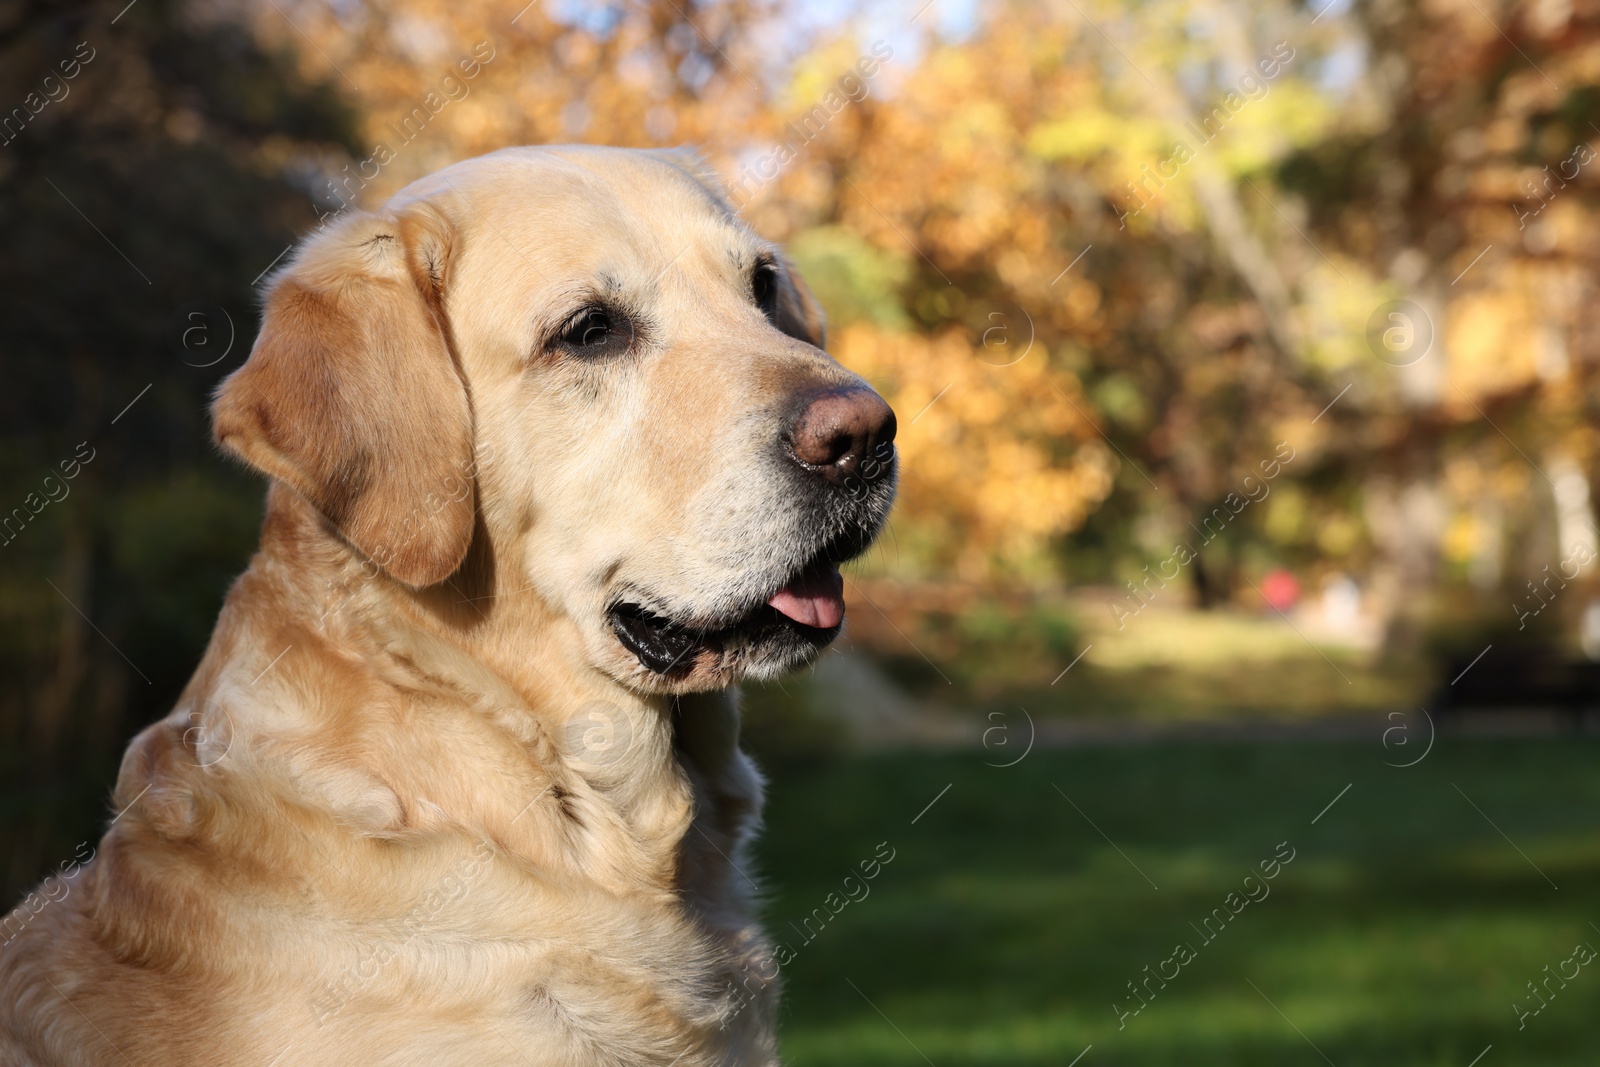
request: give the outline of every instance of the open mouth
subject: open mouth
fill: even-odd
[[[619,641],[651,672],[671,678],[690,673],[700,650],[719,652],[739,646],[749,654],[768,652],[780,656],[825,646],[838,634],[844,618],[843,579],[835,562],[822,555],[798,571],[764,602],[728,623],[713,627],[698,627],[657,613],[635,602],[620,602],[609,610],[610,623]]]

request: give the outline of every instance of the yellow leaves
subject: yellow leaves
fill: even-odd
[[[1266,502],[1264,529],[1270,539],[1281,544],[1295,542],[1305,531],[1308,518],[1308,500],[1306,494],[1291,482],[1284,481],[1275,486],[1273,492]]]
[[[1297,310],[1297,323],[1303,343],[1303,357],[1307,363],[1320,369],[1339,370],[1355,366],[1376,373],[1380,366],[1367,344],[1366,333],[1370,317],[1379,306],[1405,295],[1393,287],[1374,280],[1357,263],[1346,261],[1338,269],[1320,260],[1311,267],[1311,283],[1306,286],[1303,301]]]
[[[853,42],[841,38],[802,57],[798,64],[785,97],[774,110],[784,117],[802,116],[821,106],[834,115],[872,94],[886,64],[894,63],[893,47],[881,39],[865,47],[857,47]]]
[[[939,141],[941,150],[945,155],[962,156],[973,152],[992,153],[998,147],[1008,151],[1007,142],[1014,141],[1019,133],[1013,119],[1000,102],[980,98],[961,102],[941,124]]]
[[[1470,512],[1458,512],[1450,519],[1440,543],[1445,557],[1453,563],[1462,564],[1468,562],[1479,553],[1481,547],[1492,533],[1476,514]]]
[[[1453,301],[1446,337],[1450,359],[1450,372],[1453,383],[1470,397],[1505,391],[1534,379],[1536,366],[1535,340],[1536,326],[1526,294],[1515,290],[1486,290],[1465,294]]]
[[[1316,543],[1323,553],[1336,560],[1349,554],[1358,546],[1363,535],[1363,527],[1358,519],[1342,510],[1322,516],[1316,526]]]
[[[828,313],[832,329],[865,319],[885,328],[906,328],[910,324],[901,306],[899,291],[912,271],[908,258],[870,245],[854,231],[841,226],[823,226],[800,232],[789,241],[787,251]]]
[[[1041,160],[1087,163],[1107,153],[1113,153],[1125,160],[1152,162],[1165,155],[1172,139],[1165,123],[1090,106],[1074,112],[1067,117],[1043,122],[1033,127],[1026,137],[1027,151]],[[1124,169],[1133,173],[1138,167],[1125,165]]]
[[[1326,95],[1304,81],[1289,77],[1283,77],[1272,83],[1265,97],[1247,103],[1232,119],[1222,134],[1208,147],[1216,150],[1223,170],[1234,176],[1256,173],[1284,158],[1290,151],[1315,142],[1325,133],[1334,113]]]

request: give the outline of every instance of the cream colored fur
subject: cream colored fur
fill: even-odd
[[[745,269],[767,246],[736,219],[691,158],[675,154],[571,148],[509,150],[452,167],[405,190],[379,212],[344,216],[307,241],[272,282],[261,336],[249,361],[221,389],[214,412],[219,443],[272,479],[259,553],[228,595],[208,651],[173,712],[130,744],[112,800],[120,814],[63,900],[46,905],[0,953],[0,1066],[125,1064],[624,1067],[776,1064],[775,985],[753,909],[747,846],[761,814],[761,778],[738,747],[738,651],[700,657],[683,678],[653,678],[616,641],[605,624],[606,599],[619,586],[647,585],[696,611],[717,612],[792,567],[804,524],[760,461],[772,440],[771,400],[804,380],[854,380],[822,353],[817,309],[792,275],[782,294],[783,333],[751,305]],[[647,303],[652,359],[626,375],[555,363],[538,355],[538,337],[578,283],[596,278]]]

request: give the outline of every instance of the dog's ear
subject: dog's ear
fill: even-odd
[[[785,257],[782,262],[775,309],[775,324],[784,332],[819,348],[826,349],[825,315],[820,305],[792,262]]]
[[[454,232],[447,219],[426,203],[414,202],[391,215],[360,214],[342,219],[303,246],[271,283],[260,333],[247,362],[223,382],[212,405],[214,433],[219,445],[306,497],[351,543],[394,578],[419,588],[448,578],[462,563],[473,535],[475,499],[470,402],[453,356],[443,301]]]

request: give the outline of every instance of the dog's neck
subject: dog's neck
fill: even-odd
[[[262,750],[295,753],[281,772],[306,803],[369,836],[403,838],[434,833],[475,834],[543,869],[564,869],[619,891],[682,892],[680,869],[701,853],[722,855],[714,881],[732,877],[733,856],[759,804],[759,780],[737,749],[738,712],[730,693],[673,699],[635,694],[584,663],[577,629],[526,593],[500,589],[488,560],[471,560],[453,580],[421,593],[392,580],[353,549],[301,497],[276,484],[269,495],[260,552],[232,592],[212,647],[189,690],[185,707],[203,707],[232,692],[230,733]],[[372,751],[375,758],[359,766],[329,766],[318,759],[318,738],[337,734],[341,753]],[[270,663],[238,656],[239,649],[261,649]],[[703,878],[708,865],[690,862]]]

